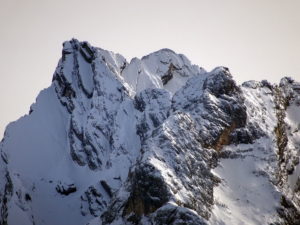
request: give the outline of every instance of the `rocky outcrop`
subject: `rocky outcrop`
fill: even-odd
[[[284,220],[283,224],[295,224],[299,223],[300,213],[300,202],[298,184],[300,173],[296,169],[299,163],[299,156],[295,150],[300,147],[299,143],[297,141],[297,125],[295,130],[293,118],[290,114],[298,113],[291,110],[291,108],[295,110],[300,94],[300,84],[294,81],[293,79],[286,77],[281,80],[279,86],[275,86],[275,91],[277,124],[274,131],[276,136],[276,140],[278,151],[278,185],[281,189],[283,193],[281,204],[282,208],[279,208],[278,213]]]
[[[6,172],[5,176],[4,185],[5,183],[4,189],[0,194],[0,203],[1,207],[0,216],[0,224],[7,225],[8,225],[8,207],[9,201],[11,198],[13,194],[13,185],[12,181],[8,172]]]
[[[99,216],[104,209],[106,209],[110,196],[108,198],[103,192],[103,190],[100,184],[95,184],[97,185],[90,186],[84,193],[80,198],[81,200],[81,214],[85,216],[89,214],[94,216],[95,217]]]
[[[189,80],[183,89],[175,94],[173,98],[173,110],[183,110],[191,113],[201,128],[199,130],[199,135],[203,146],[213,148],[219,151],[222,147],[222,146],[230,144],[234,140],[233,136],[238,134],[233,133],[236,129],[245,127],[247,119],[246,108],[244,104],[244,98],[240,89],[236,84],[227,68],[218,68],[205,76],[197,76]],[[239,129],[240,133],[246,133],[246,131]]]
[[[59,193],[63,195],[67,195],[66,196],[72,193],[76,192],[77,189],[75,185],[73,184],[65,184],[59,183],[56,187],[56,191]]]

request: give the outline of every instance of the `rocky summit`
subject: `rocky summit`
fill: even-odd
[[[248,81],[240,85],[235,82],[228,68],[220,67],[208,72],[201,67],[194,65],[183,55],[168,49],[162,49],[139,59],[135,58],[128,62],[122,55],[94,47],[87,43],[73,39],[63,44],[62,56],[54,73],[51,86],[41,91],[28,114],[7,126],[0,148],[0,225],[203,225],[233,225],[237,224],[300,225],[300,83],[289,77],[282,78],[279,84],[272,84],[267,81]]]

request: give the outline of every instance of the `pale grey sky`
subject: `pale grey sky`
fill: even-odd
[[[92,45],[123,54],[128,60],[135,56],[139,57],[162,48],[170,48],[179,53],[185,54],[193,63],[203,67],[208,70],[220,65],[228,66],[238,83],[252,79],[259,80],[266,79],[277,83],[282,76],[291,76],[300,81],[300,0],[166,0],[50,0],[0,0],[0,102],[1,106],[0,123],[0,140],[7,122],[13,121],[28,112],[30,106],[34,101],[40,90],[49,86],[57,63],[61,55],[61,45],[63,41],[74,37],[80,40],[88,40]]]

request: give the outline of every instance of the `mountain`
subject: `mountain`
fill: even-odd
[[[73,39],[63,44],[62,56],[54,73],[51,86],[41,91],[28,114],[7,126],[4,137],[0,145],[0,225],[101,225],[112,224],[116,225],[133,224],[151,225],[252,224],[293,225],[300,224],[300,83],[288,77],[282,78],[279,84],[271,84],[267,81],[248,81],[238,86],[227,67],[219,67],[209,72],[191,63],[185,56],[164,48],[141,58],[134,58],[129,62],[121,55],[92,46],[88,43]]]

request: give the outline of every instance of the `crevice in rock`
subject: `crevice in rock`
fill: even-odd
[[[9,201],[13,194],[13,184],[9,174],[7,170],[5,177],[6,181],[3,194],[2,196],[0,192],[0,201],[1,205],[0,214],[0,224],[3,225],[8,225],[8,220],[7,222],[8,214],[8,205],[7,205]]]

